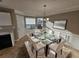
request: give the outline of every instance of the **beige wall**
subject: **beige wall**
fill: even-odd
[[[50,22],[51,20],[52,22],[57,19],[64,20],[62,19],[67,19],[67,30],[71,31],[72,33],[79,34],[79,11],[74,11],[72,12],[71,12],[59,14],[48,16],[50,18]]]

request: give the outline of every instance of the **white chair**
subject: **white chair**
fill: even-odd
[[[34,58],[35,56],[36,55],[32,52],[31,48],[32,49],[31,45],[29,41],[26,41],[25,44],[26,48],[30,58]]]
[[[60,53],[60,55],[62,51],[61,50],[63,46],[64,42],[62,42],[58,44],[57,43],[53,43],[49,45],[49,49],[53,50],[54,51],[56,55],[55,56],[55,57],[59,56],[56,54]]]
[[[39,43],[33,44],[34,49],[32,50],[35,51],[36,51],[36,57],[40,58],[43,57],[41,58],[45,57],[45,48],[46,46],[41,42],[37,42]]]
[[[47,57],[48,58],[55,58],[56,56],[56,55],[55,51],[54,51],[50,49],[49,50]]]
[[[68,58],[70,56],[71,52],[69,48],[63,46],[62,49],[62,54],[58,53],[57,57],[60,58]]]
[[[31,41],[34,43],[36,43],[40,42],[40,40],[34,37],[31,37]]]
[[[35,29],[33,32],[34,35],[38,35],[42,32],[38,29]]]
[[[62,33],[58,31],[54,31],[55,40],[56,39],[60,39],[60,34]]]
[[[53,43],[49,45],[49,49],[50,49],[56,52],[57,49],[59,44],[55,43]]]

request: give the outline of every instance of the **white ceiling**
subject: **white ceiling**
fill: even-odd
[[[25,14],[27,16],[43,16],[44,14],[44,10],[43,5],[46,4],[47,5],[46,10],[46,14],[47,16],[50,15],[62,13],[72,11],[79,10],[79,0],[2,0],[4,1],[0,2],[0,5],[6,7],[12,8],[23,12],[23,14]]]

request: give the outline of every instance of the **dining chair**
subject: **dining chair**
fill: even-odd
[[[48,58],[55,58],[56,56],[56,55],[55,51],[54,51],[50,49],[49,50],[47,57]]]
[[[36,53],[36,59],[38,57],[39,58],[43,57],[41,58],[45,57],[45,47],[46,47],[42,42],[38,42],[38,43],[33,44],[33,51],[37,52]]]
[[[32,36],[30,40],[31,41],[34,43],[36,43],[40,42],[40,40],[36,38],[33,36]]]
[[[69,58],[71,56],[71,52],[69,48],[63,46],[62,49],[62,54],[58,53],[57,57],[60,58]]]
[[[35,55],[32,51],[32,47],[29,41],[24,42],[25,44],[25,46],[29,55],[30,58],[35,58]]]
[[[49,45],[49,51],[50,49],[54,51],[56,55],[55,55],[57,58],[58,54],[58,53],[62,54],[62,50],[61,50],[63,46],[64,42],[59,43],[57,44],[58,43],[53,43]]]
[[[58,31],[54,31],[55,40],[56,39],[60,39],[60,34],[62,33]]]

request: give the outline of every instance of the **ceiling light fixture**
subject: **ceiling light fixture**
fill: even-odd
[[[47,5],[43,5],[44,9],[44,18],[46,15],[46,9]]]
[[[44,20],[47,21],[45,20],[49,21],[49,18],[46,17],[46,9],[47,5],[45,4],[43,5],[44,11]]]

